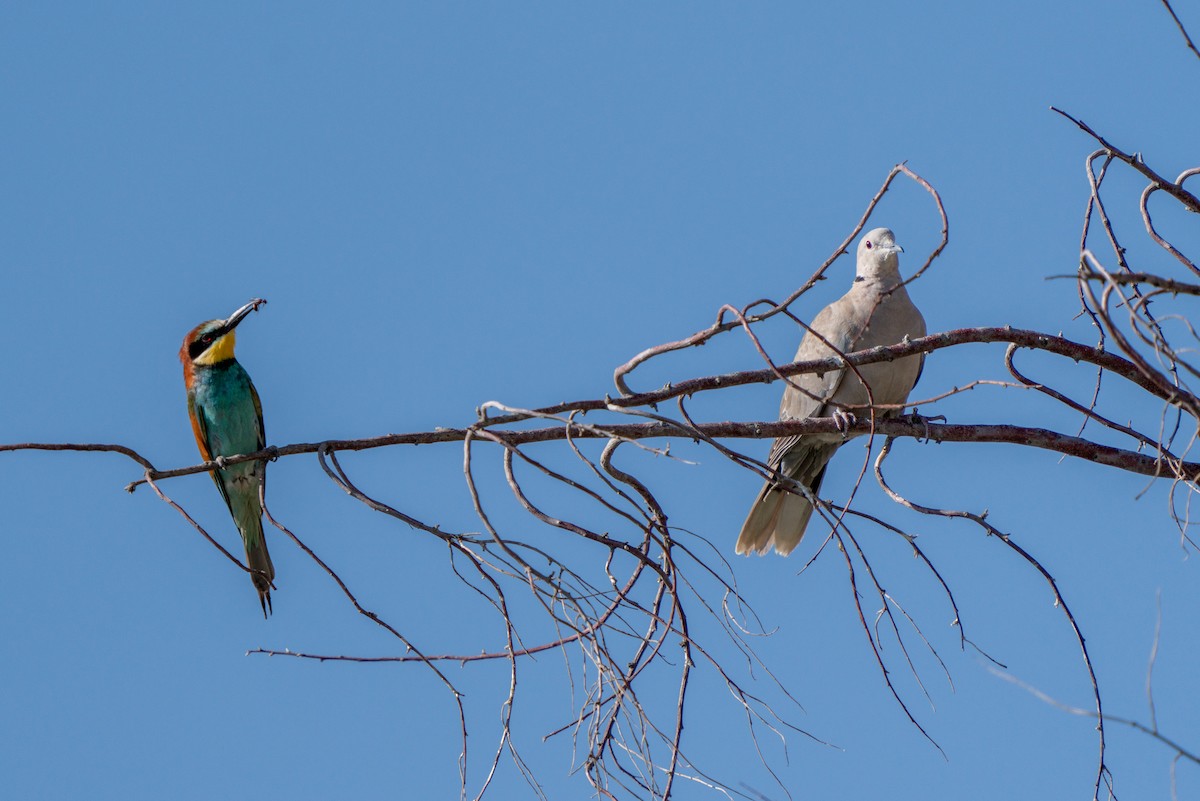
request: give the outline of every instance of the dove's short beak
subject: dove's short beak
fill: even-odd
[[[902,253],[904,252],[904,248],[898,244],[894,244],[896,245],[893,245],[893,250],[898,253]]]

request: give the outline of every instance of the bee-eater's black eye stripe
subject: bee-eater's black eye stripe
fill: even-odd
[[[211,346],[214,340],[213,336],[210,334],[196,338],[189,346],[188,352],[190,359],[195,360],[206,350]]]

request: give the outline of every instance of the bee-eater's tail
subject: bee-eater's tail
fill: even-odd
[[[251,578],[258,592],[265,619],[272,612],[270,592],[275,573],[262,529],[261,520],[257,520],[254,533],[258,536],[245,536],[247,563],[251,573]]]

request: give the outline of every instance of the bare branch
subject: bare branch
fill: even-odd
[[[1200,295],[1200,285],[1186,283],[1149,273],[1102,274],[1086,268],[1078,275],[1085,280],[1101,281],[1122,284],[1148,284],[1159,288],[1171,294]],[[1074,278],[1076,276],[1061,276]]]
[[[1200,59],[1200,53],[1175,11],[1167,0],[1161,0],[1164,6],[1172,18],[1184,39],[1188,48]]]
[[[1129,165],[1149,179],[1155,186],[1176,198],[1190,211],[1200,213],[1200,199],[1176,183],[1172,182],[1160,175],[1146,164],[1139,153],[1129,154],[1115,147],[1085,123],[1057,107],[1051,106],[1051,110],[1069,120],[1086,133],[1094,138],[1113,157]]]

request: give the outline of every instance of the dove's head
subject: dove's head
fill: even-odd
[[[860,241],[857,251],[857,275],[864,278],[892,277],[898,275],[898,254],[903,252],[903,248],[896,244],[893,232],[887,228],[876,228],[866,234]]]

